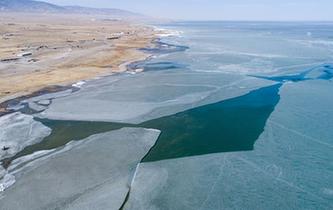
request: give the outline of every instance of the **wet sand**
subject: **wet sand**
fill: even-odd
[[[49,86],[60,85],[69,85],[81,80],[90,79],[99,76],[108,75],[113,73],[126,71],[126,65],[132,62],[146,59],[150,55],[137,49],[151,46],[156,37],[153,28],[142,25],[117,20],[107,19],[103,17],[61,15],[52,15],[8,14],[0,14],[0,103],[4,102],[8,100],[32,93]]]

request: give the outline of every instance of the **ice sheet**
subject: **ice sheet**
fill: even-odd
[[[119,209],[125,199],[135,170],[137,165],[143,157],[155,143],[158,137],[160,132],[157,130],[138,128],[123,128],[123,129],[95,135],[83,140],[67,146],[62,150],[47,156],[40,155],[44,158],[38,159],[38,154],[25,159],[19,160],[12,166],[18,170],[11,169],[13,174],[16,178],[16,183],[11,187],[2,193],[0,200],[0,209],[14,210],[27,209]],[[30,158],[37,158],[37,159],[29,163],[28,167],[19,167],[18,165]]]
[[[69,89],[68,90],[52,93],[46,94],[28,99],[21,102],[21,104],[23,104],[27,103],[30,109],[32,109],[35,111],[39,112],[44,110],[48,107],[47,106],[51,104],[51,100],[55,98],[60,98],[71,94],[73,90]]]
[[[251,79],[246,75],[261,75],[272,76],[272,74],[283,75],[287,72],[293,74],[330,61],[332,57],[332,46],[305,44],[299,41],[319,41],[319,39],[326,39],[332,31],[327,25],[319,26],[315,24],[301,25],[297,24],[263,23],[226,23],[222,22],[206,23],[191,22],[191,23],[178,23],[171,26],[166,25],[167,29],[184,31],[183,37],[164,38],[158,44],[159,48],[150,49],[157,55],[152,59],[139,64],[137,68],[149,70],[143,73],[132,75],[119,75],[88,82],[78,92],[66,97],[54,100],[53,104],[41,116],[45,118],[67,120],[76,120],[139,123],[164,116],[174,114],[195,107],[239,96],[261,87],[271,85],[266,81]],[[308,31],[312,31],[313,36],[306,35]],[[332,73],[323,75],[330,78]]]
[[[8,158],[13,156],[23,149],[28,146],[39,142],[43,140],[47,136],[51,133],[51,129],[45,126],[41,123],[34,120],[32,116],[23,114],[17,112],[12,114],[6,115],[0,118],[0,128],[1,126],[0,135],[0,159]]]
[[[192,71],[180,73],[176,71],[167,71],[165,72],[147,72],[135,75],[122,75],[105,78],[88,83],[80,90],[66,97],[55,99],[48,109],[38,116],[44,118],[63,120],[105,121],[112,122],[140,123],[152,119],[173,114],[201,105],[217,102],[221,100],[245,94],[254,89],[271,84],[269,81],[241,76],[238,75],[197,73]]]
[[[140,164],[125,209],[196,209],[328,209],[333,209],[333,175],[332,136],[333,112],[331,108],[333,104],[332,82],[319,80],[285,84],[280,92],[281,100],[267,123],[265,130],[257,141],[254,151],[248,152],[223,153],[146,163]]]

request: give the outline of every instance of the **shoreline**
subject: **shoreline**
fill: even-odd
[[[0,117],[4,116],[5,115],[13,113],[18,111],[19,110],[14,110],[8,109],[10,105],[14,105],[18,104],[22,101],[27,99],[44,95],[52,93],[55,93],[67,90],[71,90],[74,92],[76,88],[79,89],[81,88],[76,85],[78,83],[94,80],[103,77],[111,76],[116,74],[129,72],[130,73],[140,73],[143,71],[137,71],[137,69],[132,69],[130,66],[135,63],[140,62],[144,62],[150,59],[151,59],[152,55],[151,54],[147,54],[146,58],[135,60],[125,62],[119,66],[120,71],[116,72],[100,74],[95,75],[90,78],[88,78],[80,80],[74,80],[71,82],[67,84],[63,84],[51,85],[43,87],[42,88],[32,92],[23,92],[11,95],[7,96],[9,97],[0,98]]]
[[[133,71],[129,67],[132,63],[144,61],[151,58],[152,54],[140,49],[150,47],[154,47],[158,34],[152,26],[118,21],[110,23],[97,20],[90,22],[91,20],[80,19],[81,23],[77,24],[67,23],[68,17],[60,20],[42,20],[43,24],[33,18],[26,20],[14,17],[7,17],[4,15],[0,15],[0,24],[5,26],[0,32],[7,43],[3,42],[0,51],[0,74],[4,76],[0,80],[0,116],[13,112],[7,109],[7,105],[13,102],[32,97],[55,92],[71,88],[80,81],[89,80],[118,73],[123,73],[127,71]],[[58,38],[50,37],[47,33],[39,35],[37,29],[41,32],[53,30],[60,34],[66,33],[66,39],[63,37]],[[8,31],[20,31],[22,34],[9,33]],[[43,42],[37,41],[35,36],[40,36]],[[23,33],[27,33],[27,40],[21,40],[25,37]],[[27,21],[30,25],[21,28]],[[67,36],[75,41],[68,41]],[[28,32],[21,30],[26,30],[29,26]],[[18,49],[12,49],[14,45]],[[53,44],[58,46],[47,46]],[[80,33],[84,35],[76,35]]]
[[[149,34],[140,38],[146,39],[144,44],[138,47],[130,48],[130,50],[140,55],[134,58],[129,55],[123,62],[116,66],[117,70],[111,71],[104,71],[98,72],[83,78],[70,80],[70,81],[59,82],[54,84],[51,83],[47,85],[42,86],[38,89],[31,91],[18,92],[4,97],[0,97],[0,117],[20,110],[14,109],[8,109],[10,105],[14,106],[18,104],[22,101],[33,97],[40,96],[51,93],[55,93],[63,91],[72,89],[73,93],[81,86],[76,84],[81,83],[85,83],[92,80],[98,79],[102,77],[110,76],[121,73],[126,73],[134,74],[143,72],[144,70],[135,65],[148,61],[158,54],[172,53],[173,52],[186,50],[189,48],[186,46],[181,46],[165,43],[161,39],[165,37],[176,36],[178,37],[184,32],[165,29],[150,25],[136,25],[133,23],[125,23],[131,26],[139,27],[144,31],[148,30]],[[0,71],[1,74],[1,68]]]

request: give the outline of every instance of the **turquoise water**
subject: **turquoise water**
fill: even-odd
[[[156,48],[143,48],[142,50],[151,53],[167,55],[144,62],[133,63],[129,68],[143,68],[146,72],[153,71],[200,71],[209,74],[211,70],[222,73],[226,70],[230,74],[244,74],[249,76],[277,82],[299,82],[314,79],[321,79],[330,80],[333,76],[332,65],[326,64],[311,66],[311,63],[328,61],[330,55],[328,49],[321,45],[306,47],[303,42],[310,42],[321,38],[330,39],[329,35],[331,31],[327,26],[324,31],[322,25],[297,25],[290,23],[266,23],[256,22],[252,23],[232,22],[182,22],[170,25],[161,26],[184,31],[185,36],[168,38],[156,42]],[[252,150],[255,142],[264,129],[266,121],[278,103],[280,97],[278,93],[280,85],[259,88],[247,94],[224,101],[192,109],[173,115],[153,120],[137,125],[114,123],[39,120],[53,130],[52,134],[39,144],[27,148],[15,157],[29,154],[35,151],[56,148],[72,140],[79,140],[93,134],[121,128],[127,126],[146,127],[160,129],[162,133],[157,144],[146,157],[144,161],[151,161],[221,152]],[[308,77],[309,73],[320,70],[315,78]],[[307,37],[308,31],[311,31],[312,37]],[[248,69],[253,69],[249,73]]]
[[[178,69],[182,69],[187,67],[187,65],[173,62],[158,62],[154,63],[154,62],[147,63],[143,62],[140,62],[132,66],[132,68],[137,69],[142,69],[146,72],[147,71],[152,71],[167,70]]]
[[[245,95],[205,106],[196,108],[170,116],[146,122],[140,125],[144,127],[152,127],[162,131],[161,135],[156,145],[145,158],[144,161],[153,161],[191,156],[200,155],[223,152],[229,152],[253,150],[255,142],[263,131],[267,120],[279,101],[279,90],[281,84],[265,87],[251,92]]]
[[[29,154],[35,151],[53,149],[63,145],[72,140],[79,140],[87,137],[91,135],[117,129],[124,127],[141,127],[158,129],[162,131],[161,135],[157,143],[147,156],[145,157],[144,161],[153,161],[214,153],[252,150],[255,142],[263,131],[266,122],[272,112],[279,101],[279,89],[282,84],[261,88],[242,96],[212,104],[196,108],[173,115],[145,122],[139,125],[115,123],[81,122],[71,121],[58,121],[38,119],[44,124],[52,129],[52,134],[39,144],[27,148],[16,156],[17,157]]]
[[[69,121],[37,119],[52,129],[52,134],[41,143],[28,147],[12,159],[41,150],[57,148],[73,140],[79,141],[91,135],[125,127],[141,127],[158,129],[162,132],[156,144],[142,161],[143,169],[140,169],[138,185],[140,189],[150,189],[146,185],[157,189],[158,193],[147,192],[147,205],[159,204],[170,208],[178,205],[191,203],[197,194],[191,191],[193,184],[197,187],[200,196],[197,200],[208,206],[213,206],[221,199],[220,208],[211,209],[235,208],[242,209],[275,209],[282,206],[286,209],[332,209],[332,164],[331,141],[333,134],[329,129],[322,129],[330,126],[332,111],[324,109],[326,103],[331,104],[329,92],[326,88],[331,88],[333,73],[332,61],[333,55],[333,26],[329,23],[198,22],[180,22],[161,26],[170,29],[183,31],[182,37],[169,37],[157,42],[157,48],[141,49],[157,56],[149,61],[133,63],[130,67],[134,69],[141,68],[146,71],[133,77],[143,91],[150,90],[149,95],[134,92],[141,97],[133,96],[130,82],[111,84],[103,83],[100,88],[110,89],[110,98],[124,105],[134,102],[165,103],[182,100],[181,96],[196,92],[205,100],[213,102],[203,104],[195,102],[182,111],[137,124],[105,122]],[[164,192],[150,184],[150,170],[145,180],[145,166],[158,172],[162,167],[168,174]],[[161,86],[150,86],[150,78],[157,78]],[[93,97],[97,102],[110,99],[98,95]],[[215,76],[198,79],[198,72]],[[315,97],[319,97],[318,102],[309,105],[308,102]],[[231,82],[217,79],[230,77],[236,80]],[[191,186],[186,185],[188,177],[195,181]],[[253,84],[248,91],[242,91],[249,83]],[[126,84],[120,89],[111,89],[120,84]],[[216,197],[210,201],[204,197],[212,195]],[[165,107],[157,107],[155,112],[160,112]],[[208,181],[209,189],[201,182]],[[294,88],[294,92],[288,93],[290,87]],[[329,146],[322,147],[322,142]],[[214,189],[219,193],[213,194]]]
[[[329,80],[333,78],[333,70],[332,66],[328,64],[324,64],[324,65],[317,66],[296,74],[291,75],[271,76],[259,76],[253,75],[253,77],[265,79],[274,81],[279,82],[300,82],[308,80],[317,80],[315,79]],[[308,77],[307,77],[311,72],[315,72],[313,71],[317,71],[320,75],[314,78]]]

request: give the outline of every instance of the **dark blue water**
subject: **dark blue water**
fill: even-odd
[[[188,67],[188,65],[174,62],[170,62],[164,61],[166,62],[137,62],[130,65],[130,68],[133,69],[142,69],[147,72],[148,71],[155,71],[166,70],[179,69],[183,69]]]
[[[35,151],[51,149],[56,148],[65,144],[72,140],[79,140],[94,134],[122,128],[123,127],[141,127],[158,129],[162,131],[161,135],[156,144],[145,158],[144,161],[153,161],[214,153],[252,150],[256,140],[263,131],[267,120],[280,100],[279,89],[282,84],[279,84],[252,91],[245,95],[216,103],[192,109],[173,115],[145,122],[138,125],[115,123],[64,121],[58,121],[52,120],[38,119],[44,124],[52,129],[52,134],[41,143],[28,147],[14,158],[29,154]]]
[[[152,54],[165,54],[179,52],[184,51],[189,49],[189,47],[187,46],[180,45],[176,45],[160,41],[161,40],[156,40],[158,41],[154,42],[154,46],[152,47],[143,48],[139,49],[147,53]]]
[[[268,76],[250,75],[250,76],[263,79],[279,82],[299,82],[309,80],[321,79],[324,80],[329,80],[333,78],[333,67],[330,65],[326,64],[315,67],[308,70],[306,70],[300,73],[291,75],[272,76]],[[311,73],[312,73],[315,72],[320,73],[320,76],[314,78],[310,77],[306,77]]]

